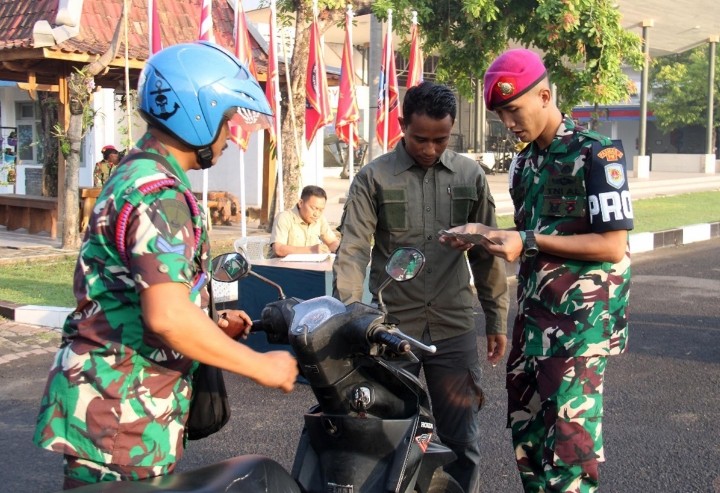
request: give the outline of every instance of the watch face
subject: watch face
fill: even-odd
[[[529,247],[525,249],[524,254],[525,257],[533,257],[537,255],[539,251],[537,248],[538,247]]]

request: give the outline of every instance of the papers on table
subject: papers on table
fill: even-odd
[[[286,262],[322,262],[334,258],[334,254],[328,253],[320,253],[318,254],[290,254],[280,259],[281,261]]]

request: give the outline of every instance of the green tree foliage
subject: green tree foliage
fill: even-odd
[[[643,59],[640,36],[623,29],[620,23],[620,13],[614,0],[599,0],[378,0],[373,3],[373,11],[384,20],[388,8],[394,9],[394,24],[397,30],[409,31],[410,12],[416,9],[424,38],[424,52],[438,54],[437,76],[439,80],[451,83],[465,96],[470,98],[474,96],[473,82],[481,79],[490,62],[510,46],[519,45],[536,48],[544,52],[544,61],[558,90],[559,104],[566,110],[581,102],[593,104],[609,104],[624,101],[635,91],[634,83],[620,70],[624,64],[640,69]]]
[[[653,97],[649,105],[655,116],[657,125],[665,131],[671,131],[684,126],[693,125],[705,126],[707,122],[707,91],[709,66],[708,61],[708,49],[701,47],[681,54],[664,57],[657,60],[654,64],[651,74]],[[720,100],[720,77],[716,74],[714,81],[714,97],[716,102]],[[714,111],[714,128],[720,127],[720,111]],[[716,56],[716,67],[720,66],[720,56]]]

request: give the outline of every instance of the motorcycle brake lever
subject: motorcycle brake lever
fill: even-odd
[[[409,336],[398,329],[393,330],[398,333],[402,338],[406,340],[412,345],[429,353],[433,354],[437,351],[437,347],[434,345],[427,345]]]

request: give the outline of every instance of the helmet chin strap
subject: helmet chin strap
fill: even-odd
[[[213,153],[211,147],[205,147],[200,149],[196,151],[197,161],[200,165],[201,169],[209,169],[212,165]]]

